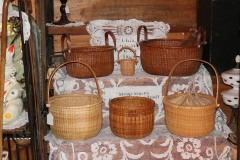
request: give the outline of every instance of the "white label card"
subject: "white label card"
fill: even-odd
[[[47,116],[47,124],[49,125],[53,125],[53,116],[50,112]]]
[[[122,87],[118,87],[108,88],[103,89],[105,90],[105,94],[104,99],[105,97],[105,103],[108,104],[110,99],[118,97],[129,96],[135,96],[146,97],[154,100],[158,106],[162,101],[162,87],[160,86],[126,86]]]

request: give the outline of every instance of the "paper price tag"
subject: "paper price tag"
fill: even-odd
[[[49,125],[53,125],[53,119],[54,119],[52,114],[50,112],[47,116],[47,124]]]
[[[70,10],[68,6],[65,6],[65,11],[67,14],[70,13]]]

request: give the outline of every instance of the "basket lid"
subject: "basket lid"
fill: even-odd
[[[183,94],[184,93],[180,94],[176,94],[171,96],[168,96],[167,101],[173,104],[181,106],[197,106],[210,105],[216,102],[213,100],[216,98],[212,97],[211,99],[211,96],[201,94],[193,93],[187,93]]]

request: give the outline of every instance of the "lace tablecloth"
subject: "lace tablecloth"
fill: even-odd
[[[49,159],[76,159],[80,160],[85,159],[111,159],[115,160],[126,159],[182,159],[228,159],[230,151],[230,145],[226,138],[231,131],[226,124],[226,117],[222,111],[219,108],[216,113],[216,119],[215,128],[213,132],[207,136],[200,138],[185,138],[176,136],[169,133],[164,124],[164,112],[162,100],[162,95],[168,76],[158,76],[150,75],[144,72],[139,72],[133,76],[125,77],[120,74],[115,74],[105,77],[98,77],[98,80],[103,98],[103,125],[100,133],[95,137],[91,139],[83,141],[67,141],[58,139],[50,132],[44,139],[49,142],[50,148],[50,154]],[[151,98],[156,102],[155,113],[155,124],[153,132],[151,135],[142,139],[129,140],[119,138],[113,135],[109,127],[109,118],[108,105],[109,99],[125,95],[134,96],[141,96]],[[97,94],[96,84],[93,79],[79,79],[68,76],[66,70],[63,68],[56,73],[55,76],[54,88],[56,94],[69,94],[74,93]],[[209,73],[204,66],[201,66],[198,72],[192,76],[184,77],[173,77],[168,94],[179,92],[186,92],[189,87],[188,83],[194,81],[195,89],[199,92],[212,95],[212,82]]]

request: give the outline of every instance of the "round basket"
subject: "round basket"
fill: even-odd
[[[139,26],[137,34],[137,40],[140,46],[140,58],[143,70],[149,74],[158,75],[165,75],[165,76],[169,74],[172,68],[177,62],[187,59],[202,59],[202,47],[201,36],[201,32],[199,31],[196,37],[190,36],[190,38],[185,41],[178,39],[155,39],[147,40],[147,26]],[[174,76],[184,76],[191,75],[197,72],[200,66],[200,64],[189,61],[178,67],[174,73]],[[139,42],[140,40],[140,34],[142,27],[144,30],[144,41]]]
[[[192,59],[187,59],[176,64],[172,69],[169,75],[169,77],[167,81],[166,89],[164,93],[163,103],[164,105],[166,126],[169,131],[174,134],[185,137],[199,137],[207,135],[214,129],[216,108],[219,106],[217,102],[218,102],[218,98],[219,78],[216,69],[209,63],[202,60]],[[170,95],[167,95],[169,83],[170,83],[171,77],[174,70],[179,64],[184,62],[187,61],[197,61],[209,64],[213,69],[217,77],[217,85],[216,98],[212,96],[204,94],[197,94],[200,98],[207,99],[210,103],[207,105],[197,105],[193,106],[185,105],[178,105],[171,102],[170,103],[170,99],[175,98],[186,95],[188,93],[178,93]]]
[[[100,130],[102,125],[102,100],[98,82],[96,76],[94,72],[90,67],[90,66],[84,63],[76,61],[70,61],[61,64],[54,69],[49,77],[49,80],[47,86],[47,107],[49,107],[49,113],[51,113],[53,117],[53,125],[50,126],[52,132],[56,137],[67,140],[82,140],[90,138],[96,136]],[[72,94],[60,95],[54,96],[49,98],[50,83],[56,71],[61,67],[70,63],[79,63],[87,67],[91,71],[96,83],[97,88],[98,92],[98,96],[89,94]]]
[[[109,101],[110,111],[110,126],[113,133],[117,136],[124,138],[142,138],[148,135],[152,132],[154,124],[154,112],[155,102],[151,99],[143,97],[127,96],[129,97],[120,97],[112,99]]]
[[[114,34],[110,31],[109,31],[105,33],[105,39],[106,45],[104,46],[85,46],[73,48],[70,47],[69,42],[67,42],[68,44],[68,53],[65,54],[66,60],[67,61],[78,61],[87,63],[92,69],[95,73],[97,77],[107,76],[111,74],[113,72],[114,68],[114,51],[116,48],[116,40]],[[92,78],[92,76],[91,72],[87,69],[86,69],[84,65],[73,63],[75,64],[68,64],[66,68],[68,73],[71,77],[80,78]],[[114,46],[109,46],[108,40],[108,36],[109,34],[112,38],[114,43]],[[67,36],[68,40],[66,41],[69,41],[69,36]]]
[[[122,47],[118,52],[118,58],[117,62],[120,64],[120,68],[122,75],[127,76],[131,76],[135,74],[135,66],[138,62],[136,55],[136,52],[131,47],[125,46],[126,47]],[[131,51],[131,53],[132,51],[134,55],[134,59],[121,59],[120,61],[120,52],[124,50],[125,49],[127,49]]]

